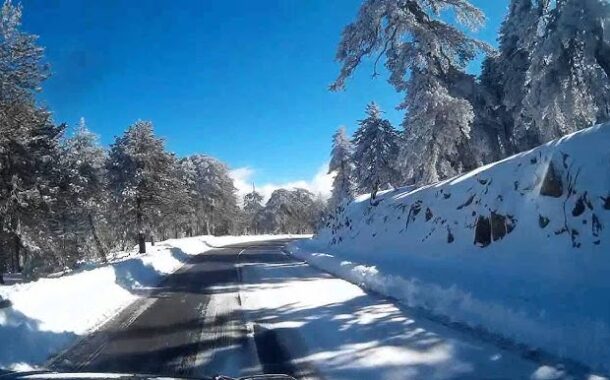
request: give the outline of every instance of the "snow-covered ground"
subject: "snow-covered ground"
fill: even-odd
[[[562,369],[522,357],[518,352],[500,348],[492,343],[487,343],[466,331],[453,329],[419,315],[411,310],[403,310],[388,300],[366,293],[358,286],[320,271],[303,262],[286,260],[270,263],[262,260],[257,263],[251,259],[252,252],[247,252],[241,272],[243,283],[240,293],[242,304],[256,334],[272,330],[281,345],[288,348],[291,356],[299,365],[312,368],[326,379],[369,379],[373,380],[493,378],[520,379],[560,379],[567,375]]]
[[[351,203],[312,240],[298,242],[291,248],[296,255],[328,271],[383,294],[393,296],[408,306],[422,308],[437,315],[500,335],[515,342],[578,361],[606,373],[610,372],[610,166],[610,123],[581,131],[540,147],[443,182],[417,189],[403,188],[381,194],[373,206],[366,195]]]
[[[211,237],[205,236],[163,241],[152,247],[148,245],[147,254],[141,255],[135,253],[120,255],[108,265],[92,266],[58,278],[44,278],[37,281],[6,286],[0,286],[0,298],[9,299],[12,303],[12,307],[0,309],[0,368],[9,369],[22,369],[35,367],[44,363],[49,356],[65,348],[77,338],[86,334],[113,316],[123,308],[140,297],[145,296],[147,289],[155,286],[164,276],[173,272],[182,266],[189,256],[201,253],[213,246],[221,246],[244,242],[284,238],[288,236],[274,235],[270,236]]]

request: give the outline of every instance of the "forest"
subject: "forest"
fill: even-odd
[[[398,130],[385,119],[378,105],[371,102],[351,139],[342,128],[334,135],[330,170],[336,172],[330,204],[332,209],[360,194],[408,185],[421,186],[439,181],[536,147],[552,140],[610,119],[610,2],[602,0],[511,0],[498,36],[498,50],[471,35],[486,22],[484,13],[467,0],[450,1],[442,0],[368,0],[363,2],[355,21],[345,27],[335,57],[342,69],[330,90],[342,90],[356,69],[366,60],[373,63],[374,77],[379,75],[378,64],[384,62],[390,84],[405,96],[398,108],[406,110],[404,120]],[[480,75],[467,74],[466,68],[470,62],[484,56]]]
[[[254,190],[239,200],[227,164],[203,153],[181,158],[167,151],[164,140],[155,134],[152,122],[137,120],[107,148],[102,146],[97,136],[88,130],[84,117],[75,128],[53,121],[52,111],[39,105],[36,97],[50,73],[50,67],[44,57],[44,49],[37,42],[37,37],[21,30],[22,7],[8,0],[2,5],[0,23],[0,283],[2,272],[23,272],[26,276],[35,277],[51,272],[75,268],[85,262],[93,260],[106,261],[108,252],[129,249],[138,243],[140,253],[146,250],[145,242],[196,235],[250,234],[257,233],[311,233],[322,212],[323,204],[319,197],[304,189],[276,190],[267,202]]]

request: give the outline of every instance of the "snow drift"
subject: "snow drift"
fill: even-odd
[[[42,278],[37,281],[6,286],[0,286],[0,297],[11,301],[12,307],[0,308],[0,368],[16,370],[32,368],[41,365],[52,355],[65,348],[79,337],[86,334],[100,325],[135,300],[146,295],[146,290],[155,286],[167,275],[178,269],[187,261],[189,256],[204,252],[211,247],[256,240],[267,240],[275,238],[284,238],[288,236],[262,236],[222,237],[207,236],[169,240],[147,247],[148,254],[140,255],[135,253],[118,255],[123,257],[105,265],[91,265],[87,268],[58,278]]]
[[[438,315],[501,335],[517,342],[606,371],[610,370],[610,179],[610,124],[603,124],[578,132],[529,151],[451,179],[417,189],[403,188],[383,193],[371,204],[369,196],[362,196],[344,207],[312,240],[296,242],[291,249],[297,255],[320,267],[373,290],[395,297],[410,306],[424,308]]]

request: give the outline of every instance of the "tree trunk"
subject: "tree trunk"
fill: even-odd
[[[143,219],[141,207],[141,201],[139,197],[136,200],[136,216],[138,235],[139,253],[146,253],[145,236],[143,229]]]
[[[377,195],[377,193],[379,189],[379,184],[377,183],[375,183],[372,190],[370,200],[370,202],[373,206]]]
[[[88,220],[94,241],[95,242],[98,253],[103,263],[107,263],[107,259],[105,250],[103,245],[97,233],[93,219],[92,215],[89,212],[88,216]]]
[[[146,253],[145,234],[141,232],[138,232],[138,237],[139,253]]]
[[[19,237],[18,234],[14,234],[14,247],[13,268],[13,273],[17,273],[21,272],[20,263],[20,254],[21,242]]]

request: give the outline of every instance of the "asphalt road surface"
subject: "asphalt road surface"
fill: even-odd
[[[272,331],[257,331],[248,325],[241,309],[238,289],[240,276],[238,262],[246,260],[260,261],[258,254],[265,254],[265,261],[291,261],[281,251],[287,240],[270,241],[242,244],[211,250],[194,257],[178,271],[170,276],[156,289],[144,298],[132,304],[95,332],[53,359],[49,364],[50,369],[68,371],[156,374],[172,376],[196,377],[220,374],[233,376],[261,373],[284,373],[303,378],[320,378],[306,365],[294,365],[289,355]]]

